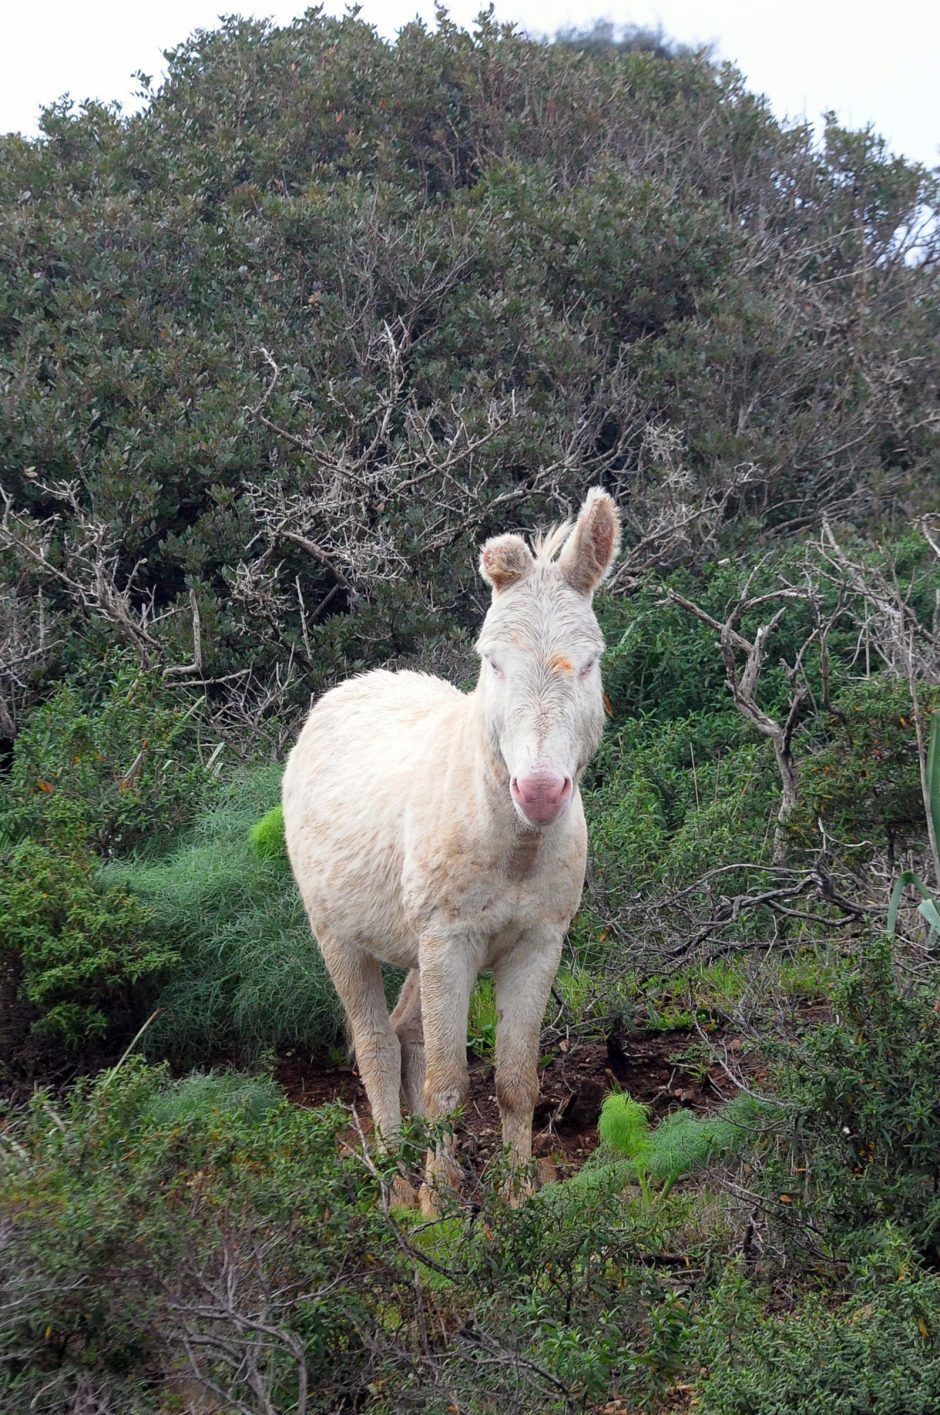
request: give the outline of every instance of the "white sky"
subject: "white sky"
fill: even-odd
[[[894,6],[879,0],[625,0],[496,0],[497,19],[514,21],[532,34],[549,34],[569,24],[587,28],[596,18],[662,27],[668,37],[687,42],[713,42],[717,56],[733,60],[744,73],[752,90],[767,94],[777,115],[817,120],[824,109],[835,109],[844,124],[861,127],[872,121],[893,150],[932,166],[940,162],[940,0],[902,0]],[[15,10],[5,7],[0,54],[0,132],[15,130],[34,135],[40,107],[67,92],[74,98],[116,99],[133,107],[133,72],[140,69],[158,78],[163,69],[162,50],[179,43],[195,28],[214,28],[220,12],[268,16],[283,24],[302,12],[305,0],[149,0],[19,0]],[[364,0],[360,16],[389,37],[417,14],[433,25],[434,0]],[[470,26],[482,0],[450,0],[450,16],[460,25]],[[326,0],[327,13],[343,14],[344,0]]]

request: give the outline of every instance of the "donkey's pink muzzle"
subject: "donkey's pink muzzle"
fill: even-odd
[[[526,776],[511,779],[511,790],[515,801],[527,819],[533,824],[544,825],[554,820],[571,797],[572,779],[549,771],[537,771]]]

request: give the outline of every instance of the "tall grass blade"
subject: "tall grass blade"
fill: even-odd
[[[118,1073],[138,1042],[160,1013],[161,1009],[157,1007],[148,1017],[135,1034],[116,1063],[104,1073],[99,1087],[100,1091],[104,1091]]]
[[[934,711],[931,715],[926,775],[928,806],[932,827],[932,839],[935,849],[935,880],[940,886],[940,858],[936,853],[940,848],[940,711]]]

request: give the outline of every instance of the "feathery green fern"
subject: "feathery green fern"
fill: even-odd
[[[259,820],[252,825],[249,831],[249,840],[256,855],[262,860],[272,860],[286,855],[285,834],[283,808],[279,803],[271,809]]]
[[[613,1152],[619,1157],[611,1162],[589,1165],[570,1183],[595,1185],[632,1179],[638,1184],[645,1207],[665,1199],[678,1179],[702,1167],[720,1155],[734,1153],[741,1148],[762,1109],[761,1103],[748,1095],[737,1096],[720,1114],[700,1117],[685,1108],[670,1113],[654,1128],[650,1123],[648,1108],[624,1093],[616,1093],[607,1097],[603,1105],[598,1129],[602,1144],[608,1153]]]

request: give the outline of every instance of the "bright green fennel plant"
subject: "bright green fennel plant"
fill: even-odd
[[[648,1207],[667,1198],[678,1179],[704,1166],[719,1155],[732,1153],[739,1149],[748,1135],[747,1122],[756,1118],[761,1108],[760,1102],[747,1095],[738,1096],[718,1115],[699,1117],[686,1109],[679,1109],[666,1116],[655,1128],[650,1125],[649,1108],[622,1092],[607,1097],[603,1105],[598,1129],[602,1143],[626,1160],[639,1188],[643,1205]]]

